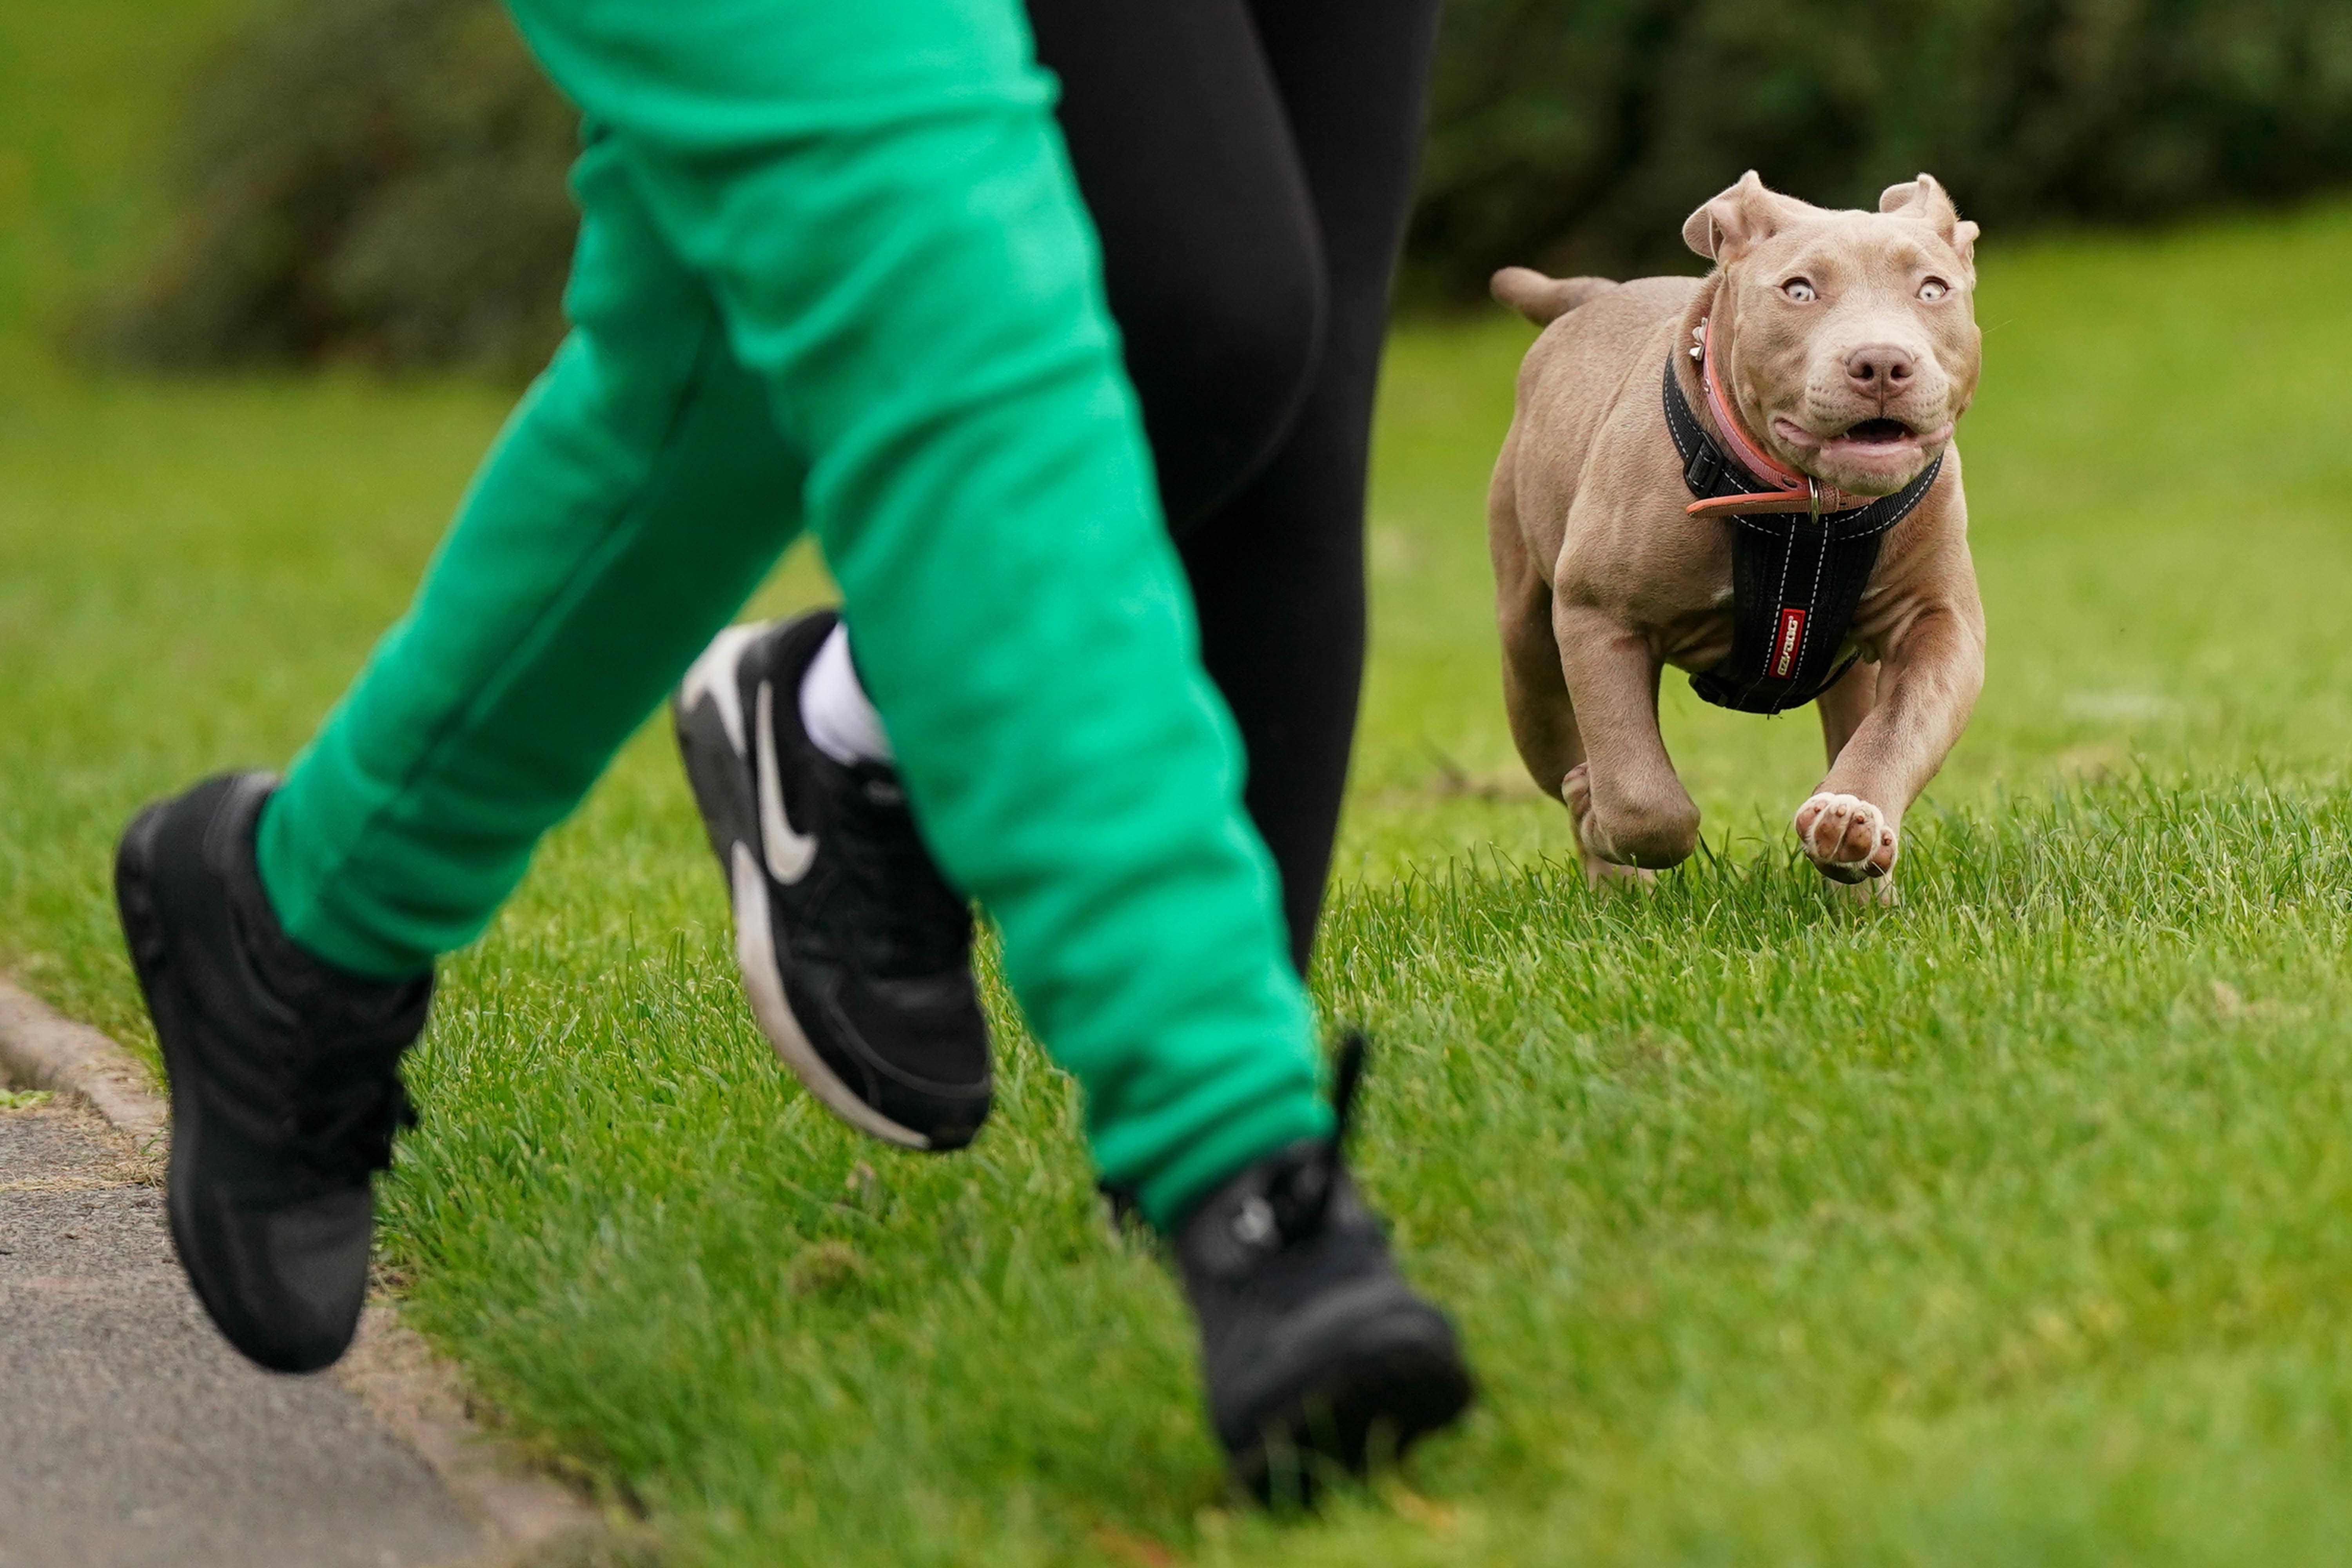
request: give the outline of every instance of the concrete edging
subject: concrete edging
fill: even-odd
[[[0,1073],[30,1088],[76,1095],[91,1104],[109,1122],[132,1138],[142,1152],[151,1152],[165,1133],[169,1107],[151,1088],[145,1069],[124,1048],[96,1029],[65,1019],[17,987],[0,979]]]
[[[608,1528],[603,1516],[569,1489],[533,1470],[471,1419],[457,1371],[403,1324],[389,1304],[370,1305],[352,1351],[336,1369],[336,1375],[402,1443],[416,1453],[487,1537],[487,1551],[468,1561],[468,1568],[499,1568],[536,1558],[542,1549],[576,1537],[603,1536]],[[149,1157],[161,1155],[168,1126],[168,1104],[153,1089],[144,1067],[118,1043],[95,1028],[66,1019],[24,990],[0,979],[0,1079],[83,1099]]]

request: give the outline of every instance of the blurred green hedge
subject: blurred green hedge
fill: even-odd
[[[385,366],[461,364],[517,376],[536,370],[562,334],[560,296],[577,221],[563,178],[578,145],[577,115],[545,83],[494,0],[279,0],[233,37],[194,82],[175,153],[179,216],[156,256],[79,323],[83,342],[106,356],[170,368],[353,359]]]
[[[1676,237],[1688,211],[1752,165],[1777,186],[1826,204],[1865,205],[1885,184],[1929,169],[1995,234],[2051,222],[2147,222],[2203,206],[2277,200],[2352,178],[2352,0],[1452,0],[1435,88],[1422,202],[1410,236],[1406,288],[1422,298],[1467,297],[1505,262],[1608,273],[1692,267]],[[191,93],[178,174],[182,218],[158,257],[86,322],[91,342],[117,356],[165,366],[359,358],[385,365],[466,363],[513,373],[539,363],[560,330],[557,302],[573,223],[561,178],[574,144],[574,116],[539,78],[494,0],[281,0],[234,37]]]
[[[1751,166],[1775,186],[1825,205],[1869,205],[1885,184],[1928,170],[1995,236],[2046,222],[2143,223],[2201,207],[2280,199],[2352,179],[2352,5],[2341,0],[1452,0],[1422,195],[1409,249],[1421,286],[1468,290],[1506,262],[1618,274],[1642,268],[1688,268],[1677,234],[1690,210]]]

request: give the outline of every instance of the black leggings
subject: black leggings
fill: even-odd
[[[1060,116],[1077,178],[1103,241],[1107,289],[1200,615],[1204,661],[1236,718],[1250,763],[1245,802],[1280,870],[1294,962],[1305,973],[1326,884],[1354,729],[1365,646],[1363,510],[1370,417],[1393,266],[1411,198],[1439,0],[1028,0],[1040,58],[1063,81]]]

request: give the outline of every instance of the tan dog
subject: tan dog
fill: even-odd
[[[1521,268],[1496,273],[1493,292],[1545,329],[1522,363],[1516,410],[1490,489],[1489,518],[1509,721],[1526,766],[1569,805],[1590,876],[1675,866],[1695,849],[1700,818],[1660,739],[1656,702],[1663,665],[1692,672],[1746,705],[1808,695],[1795,677],[1855,659],[1817,697],[1830,770],[1793,818],[1802,851],[1825,876],[1845,884],[1888,877],[1899,853],[1901,819],[1963,730],[1983,682],[1984,622],[1969,554],[1955,425],[1977,388],[1980,337],[1972,314],[1974,225],[1928,175],[1885,191],[1877,214],[1826,211],[1768,190],[1753,172],[1690,216],[1683,237],[1717,266],[1706,279],[1554,279]],[[1690,415],[1680,435],[1704,451],[1699,431],[1732,459],[1717,489],[1763,493],[1694,500],[1717,470],[1680,451],[1667,416],[1669,374]],[[1760,630],[1735,638],[1734,536],[1752,530],[1742,568]],[[1853,561],[1851,620],[1832,645],[1836,564]],[[1871,538],[1831,552],[1822,515]]]

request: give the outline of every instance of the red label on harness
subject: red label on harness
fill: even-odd
[[[1787,679],[1790,674],[1797,660],[1808,612],[1800,608],[1784,608],[1780,613],[1777,636],[1770,662],[1770,675],[1776,679]]]

